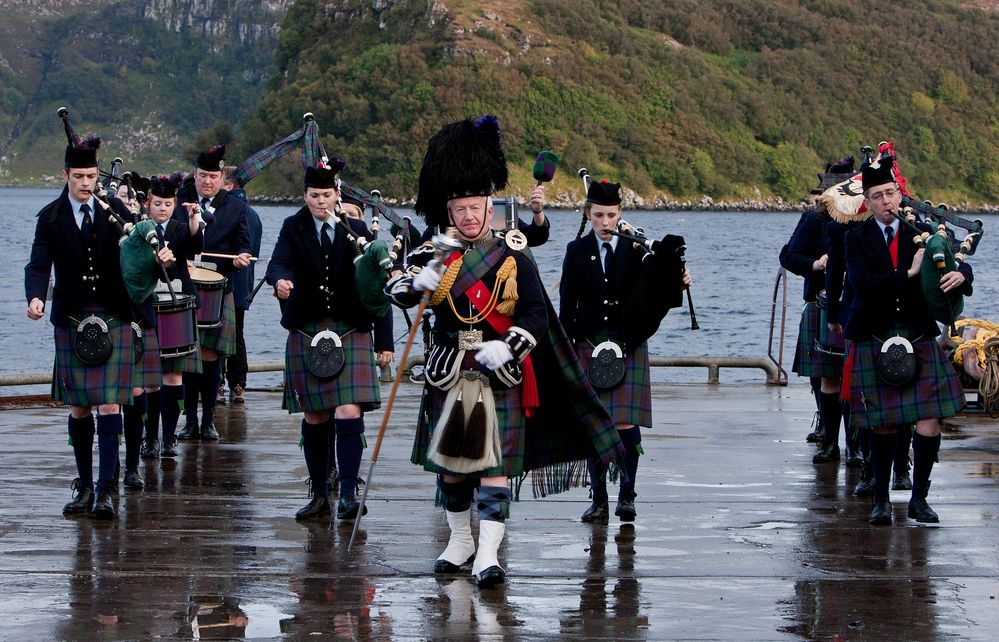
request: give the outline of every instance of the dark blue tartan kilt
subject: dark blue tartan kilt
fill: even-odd
[[[502,452],[502,462],[500,466],[472,474],[454,473],[437,465],[426,456],[423,469],[431,472],[459,477],[519,477],[525,472],[524,467],[526,440],[526,419],[521,403],[521,387],[517,386],[508,390],[502,390],[491,386],[497,413],[497,424],[501,432]],[[425,384],[429,400],[429,431],[427,445],[441,415],[447,392],[429,384]],[[462,366],[463,370],[477,369],[482,372],[489,372],[474,360],[475,351],[466,351]]]
[[[908,425],[924,419],[943,418],[956,414],[965,404],[965,397],[958,378],[939,345],[931,338],[924,338],[912,343],[918,364],[918,376],[916,381],[902,388],[881,383],[876,370],[876,361],[881,349],[881,342],[874,339],[851,342],[854,358],[851,374],[850,398],[851,426],[862,429],[869,428]]]
[[[291,414],[304,411],[315,412],[334,409],[340,405],[359,404],[364,413],[380,407],[380,387],[374,357],[373,343],[369,332],[351,331],[351,327],[341,322],[335,321],[321,326],[317,324],[304,329],[305,334],[298,331],[290,331],[286,344],[286,354],[283,407]],[[319,379],[308,371],[308,355],[312,336],[320,330],[328,328],[340,335],[345,355],[344,369],[335,378]]]
[[[594,389],[600,401],[611,416],[615,423],[648,427],[652,427],[652,408],[649,357],[647,344],[644,343],[629,354],[625,354],[625,374],[621,384],[611,389]],[[585,374],[589,365],[594,347],[607,338],[602,337],[592,341],[581,341],[577,348],[577,353],[580,365]]]
[[[155,328],[142,328],[143,355],[133,368],[133,388],[156,388],[162,386],[162,368],[158,340]]]
[[[232,355],[236,353],[236,327],[234,296],[232,292],[227,292],[223,300],[222,313],[222,322],[220,326],[215,328],[198,328],[199,343],[202,348],[216,351],[220,355]]]
[[[161,357],[162,373],[202,373],[202,361],[199,344],[193,352],[181,357]]]
[[[54,373],[51,394],[53,399],[72,406],[91,406],[103,404],[132,404],[134,348],[131,325],[116,319],[107,320],[110,315],[102,315],[100,310],[86,310],[82,316],[92,313],[105,319],[108,325],[112,346],[111,355],[106,363],[96,366],[87,366],[78,359],[73,348],[78,326],[54,327],[55,349]]]
[[[838,378],[842,375],[844,357],[827,354],[816,349],[815,344],[818,334],[820,318],[820,313],[817,302],[807,302],[802,311],[797,342],[792,367],[792,371],[803,377],[815,377]]]

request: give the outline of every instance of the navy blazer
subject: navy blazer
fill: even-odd
[[[332,251],[328,264],[322,258],[320,242],[313,217],[308,207],[303,207],[295,214],[284,220],[267,269],[266,280],[272,286],[282,279],[291,281],[294,286],[289,297],[283,304],[281,325],[289,331],[303,328],[327,318],[345,322],[358,331],[367,332],[372,329],[372,320],[360,301],[355,285],[354,250],[343,228],[330,219],[334,232]],[[383,324],[376,324],[375,350],[380,351],[393,351],[393,341],[390,328],[386,337]],[[370,240],[374,237],[363,221],[346,217],[347,223],[356,234]],[[328,284],[323,277],[327,272],[331,275]],[[328,287],[333,293],[326,293],[321,287]]]
[[[813,263],[829,251],[824,234],[825,223],[830,220],[825,213],[814,210],[808,210],[802,214],[796,227],[780,256],[780,264],[789,271],[805,279],[803,300],[807,302],[815,301],[818,294],[825,286],[825,279],[823,271],[813,271]]]
[[[605,280],[599,249],[600,241],[592,229],[589,233],[569,243],[566,252],[561,277],[559,318],[569,338],[578,341],[593,338],[605,332],[616,333],[621,327],[621,310],[628,300],[641,271],[643,252],[621,238],[613,255],[610,283]]]
[[[918,277],[909,278],[907,272],[917,249],[913,241],[913,234],[903,224],[898,233],[898,247],[897,268],[893,267],[885,237],[874,216],[853,227],[845,234],[845,245],[847,278],[856,295],[852,304],[844,334],[850,340],[863,340],[873,338],[886,339],[896,321],[903,323],[910,338],[938,336],[939,329],[930,312]],[[966,297],[972,294],[973,273],[969,264],[961,263],[958,268],[967,280],[960,290]],[[920,224],[923,230],[933,232],[928,225]]]
[[[827,295],[827,323],[839,323],[845,327],[848,320],[848,313],[855,295],[852,286],[846,278],[845,245],[845,234],[852,226],[859,225],[860,221],[848,223],[840,223],[830,219],[825,226],[825,236],[828,248],[828,259],[825,274],[825,287]]]
[[[74,325],[69,316],[79,315],[85,306],[97,304],[113,313],[122,321],[129,322],[134,318],[133,309],[123,281],[119,260],[120,230],[109,221],[109,213],[99,204],[95,204],[93,227],[96,238],[92,254],[94,258],[96,280],[83,280],[88,273],[89,262],[83,236],[76,222],[68,195],[68,189],[64,188],[62,194],[39,212],[28,264],[25,267],[25,295],[28,303],[35,298],[46,301],[51,270],[55,266],[55,278],[50,316],[53,325],[63,327]],[[120,200],[112,197],[107,203],[127,221],[132,215]]]
[[[211,202],[214,212],[215,220],[206,226],[204,233],[203,251],[207,252],[236,255],[242,253],[251,253],[251,247],[246,214],[247,205],[245,201],[230,195],[224,188],[218,192]],[[178,195],[177,204],[173,217],[186,222],[187,210],[182,204],[191,202],[198,203],[200,199],[193,185],[183,186]],[[218,259],[207,256],[205,260],[216,264],[218,272],[228,277],[237,270],[230,259]],[[233,279],[229,278],[226,287],[227,292],[233,292]]]

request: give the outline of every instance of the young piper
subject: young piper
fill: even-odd
[[[624,378],[609,388],[606,383],[591,379],[603,405],[610,412],[626,450],[615,513],[622,521],[635,521],[635,484],[641,447],[641,427],[652,427],[651,389],[647,343],[634,346],[621,345],[622,306],[627,302],[641,270],[643,253],[628,242],[610,234],[610,230],[616,231],[621,212],[620,184],[593,181],[588,188],[584,210],[592,229],[588,234],[569,243],[563,265],[560,290],[560,320],[570,338],[574,341],[581,366],[588,371],[595,347],[600,346],[622,354]],[[592,458],[589,463],[593,504],[581,515],[584,522],[604,521],[610,516],[606,483],[607,468],[599,458]],[[690,274],[684,271],[683,285],[690,286]]]
[[[29,262],[25,268],[25,288],[28,318],[35,320],[43,318],[50,272],[55,268],[51,315],[56,346],[52,397],[70,406],[68,429],[79,476],[73,481],[74,499],[63,508],[66,514],[94,513],[97,517],[111,519],[117,515],[112,501],[113,476],[118,462],[118,439],[123,431],[121,406],[132,402],[132,374],[134,351],[131,327],[133,308],[124,284],[119,258],[119,229],[109,221],[108,205],[127,221],[131,214],[119,200],[113,197],[107,205],[93,195],[98,179],[97,149],[100,139],[88,139],[79,147],[67,146],[63,172],[66,188],[57,199],[40,210]],[[98,477],[95,500],[92,465],[95,431],[99,447]],[[158,260],[167,266],[174,262],[173,252],[166,248],[159,249]],[[99,409],[96,424],[92,412],[94,405]]]
[[[172,282],[179,281],[181,287],[178,293],[197,296],[197,292],[190,276],[186,257],[201,251],[203,240],[203,223],[199,216],[188,216],[186,212],[176,213],[177,192],[183,181],[181,173],[177,172],[169,176],[151,176],[146,205],[147,213],[155,225],[161,247],[173,248],[178,261],[166,270],[166,275]],[[197,349],[181,357],[163,357],[159,359],[163,385],[161,389],[151,395],[147,393],[149,400],[145,436],[140,453],[143,458],[172,458],[178,455],[175,433],[184,397],[183,376],[185,372],[200,373],[202,368],[200,351]],[[159,438],[159,425],[162,419],[162,447]],[[169,295],[154,292],[154,296],[164,297]],[[162,273],[159,279],[164,280]]]
[[[346,163],[335,159],[331,168],[308,168],[305,174],[304,207],[284,221],[265,276],[284,303],[281,324],[287,330],[284,407],[290,413],[305,412],[301,427],[302,445],[309,475],[311,500],[295,514],[297,520],[320,518],[331,513],[327,483],[333,465],[340,471],[337,520],[355,520],[360,507],[355,494],[363,447],[364,422],[362,413],[380,407],[380,393],[371,338],[372,320],[361,303],[355,286],[354,251],[344,224],[358,237],[373,238],[363,221],[343,217],[343,224],[337,223],[333,212],[339,213],[339,173]],[[390,333],[379,333],[376,326],[375,346],[380,359],[392,360],[393,340]],[[335,434],[335,464],[328,443]]]

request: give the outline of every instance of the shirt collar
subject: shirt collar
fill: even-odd
[[[612,251],[616,252],[617,247],[619,239],[620,238],[616,236],[612,236],[610,240],[606,241],[602,240],[598,234],[594,230],[594,236],[597,244],[598,250],[603,250],[603,244],[608,243],[611,245]]]
[[[325,223],[329,223],[332,229],[333,227],[333,220],[332,216],[325,221],[323,221],[310,214],[312,219],[318,236],[322,233],[322,227]]]
[[[897,219],[893,220],[890,224],[884,224],[879,219],[875,219],[879,226],[884,237],[886,228],[891,227],[893,230],[893,234],[897,234],[899,226],[899,222]]]
[[[83,215],[80,211],[83,203],[77,201],[71,197],[67,197],[72,208],[74,217],[76,220],[78,226],[82,225]],[[92,219],[96,211],[93,195],[86,202],[90,207]]]

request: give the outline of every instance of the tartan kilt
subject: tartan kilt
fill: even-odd
[[[475,473],[454,473],[436,464],[424,455],[423,469],[431,472],[459,477],[519,477],[525,472],[524,468],[527,424],[521,402],[521,387],[517,386],[508,390],[501,390],[490,386],[495,402],[497,420],[502,446],[502,461],[499,466]],[[427,393],[425,402],[429,402],[429,431],[427,445],[432,437],[432,433],[441,415],[447,392],[429,384],[425,384]],[[489,373],[474,360],[474,351],[467,351],[461,366],[463,370],[477,369],[483,372]]]
[[[298,331],[289,331],[286,348],[283,408],[291,414],[304,411],[317,412],[348,404],[359,404],[364,413],[380,407],[380,387],[374,357],[374,350],[370,333],[357,331],[339,320],[331,323],[311,325],[303,330],[308,336]],[[319,379],[308,371],[308,355],[312,335],[327,327],[340,335],[345,355],[345,366],[337,376],[329,379]]]
[[[193,352],[181,357],[161,357],[162,373],[202,373],[202,360],[199,346]],[[200,332],[197,328],[195,332]]]
[[[843,357],[826,354],[815,348],[815,343],[818,338],[820,315],[818,304],[813,301],[805,304],[802,311],[797,342],[792,367],[792,371],[803,377],[815,377],[838,378],[842,375]]]
[[[223,300],[222,313],[222,322],[220,326],[215,328],[198,328],[198,335],[201,348],[217,351],[218,355],[232,355],[236,353],[236,324],[234,296],[232,292],[227,292]]]
[[[903,388],[884,384],[879,380],[876,370],[876,360],[881,348],[881,342],[874,339],[851,342],[854,360],[851,372],[850,397],[851,427],[868,428],[907,425],[923,419],[942,418],[956,414],[965,405],[965,397],[958,378],[943,352],[935,340],[923,338],[912,343],[918,364],[918,376],[916,381]]]
[[[613,389],[594,389],[600,401],[611,416],[615,423],[648,427],[652,427],[652,408],[649,357],[647,343],[644,343],[629,354],[625,354],[625,374],[621,383]],[[587,371],[595,345],[605,340],[606,336],[593,341],[581,341],[577,348],[578,359],[583,372]]]
[[[162,386],[162,366],[160,356],[158,340],[155,328],[142,328],[143,355],[133,367],[133,388],[154,388]]]
[[[73,348],[77,327],[54,327],[55,349],[54,373],[51,394],[52,398],[65,404],[84,407],[105,404],[132,404],[134,348],[131,325],[115,318],[107,322],[113,350],[107,362],[98,366],[86,366],[77,357]],[[86,310],[85,314],[92,313],[101,317],[101,311]]]

